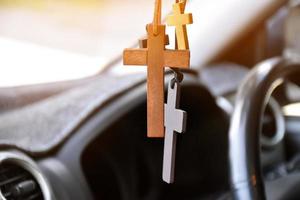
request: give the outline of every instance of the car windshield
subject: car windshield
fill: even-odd
[[[137,39],[145,34],[145,29],[141,28],[152,20],[153,0],[144,0],[142,1],[132,0],[34,0],[0,0],[0,52],[1,56],[0,67],[0,87],[5,87],[50,82],[74,79],[85,77],[101,72],[101,68],[121,54],[123,48],[132,46]],[[164,1],[165,7],[170,7],[171,1]]]
[[[137,44],[138,39],[145,35],[145,25],[153,20],[154,0],[0,0],[0,87],[6,87],[77,79],[94,75],[101,72],[105,66],[114,66],[110,72],[124,74],[139,71],[145,71],[146,67],[125,67],[121,65],[109,65],[117,58],[121,58],[123,49]],[[272,14],[275,8],[280,6],[285,0],[270,0],[266,1],[256,0],[224,0],[220,1],[212,0],[190,0],[185,12],[193,12],[194,24],[188,28],[191,53],[191,67],[199,67],[204,66],[218,59],[218,55],[222,55],[240,39],[245,38],[245,34],[250,33],[256,26],[256,17],[265,18]],[[171,11],[173,0],[163,0],[163,17]],[[166,32],[170,36],[174,35],[175,27],[169,27]],[[171,46],[166,48],[174,48],[175,37],[169,37]],[[225,24],[222,28],[221,35],[219,29],[221,24]]]

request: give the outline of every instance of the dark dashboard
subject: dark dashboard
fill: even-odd
[[[241,66],[229,64],[223,64],[210,67],[198,74],[194,72],[185,73],[186,78],[182,87],[182,96],[181,107],[189,112],[188,131],[183,135],[178,135],[178,155],[176,163],[176,183],[171,185],[166,184],[161,180],[163,143],[163,139],[149,139],[145,137],[146,126],[145,122],[146,114],[145,83],[139,78],[135,79],[136,83],[128,88],[125,93],[120,93],[110,100],[105,102],[104,107],[96,107],[77,124],[75,129],[71,131],[66,135],[55,135],[60,141],[56,144],[43,144],[49,148],[28,147],[24,146],[11,147],[7,144],[4,151],[19,154],[37,164],[41,174],[46,180],[47,186],[56,199],[151,199],[218,199],[227,198],[230,193],[230,187],[228,177],[227,151],[228,147],[228,132],[235,91],[248,70]],[[262,161],[265,172],[271,181],[278,180],[275,168],[285,163],[284,143],[281,139],[279,142],[270,146],[265,146],[262,150]],[[279,122],[270,119],[275,118],[271,111],[266,116],[267,130],[272,131],[264,137],[272,138],[272,132]],[[78,90],[74,87],[42,101],[55,101],[56,97],[66,96],[69,100],[72,90]],[[278,106],[284,100],[274,97],[274,100]],[[49,123],[57,122],[49,118]],[[84,101],[89,105],[95,102]],[[227,79],[233,80],[226,84]],[[88,91],[81,91],[81,98],[83,93]],[[38,129],[38,122],[34,128]],[[39,137],[44,137],[42,132]],[[69,123],[63,126],[68,127]]]
[[[300,171],[300,111],[295,112],[295,106],[287,112],[288,107],[300,101],[299,73],[294,73],[299,67],[299,45],[295,46],[297,38],[295,32],[297,22],[293,17],[299,10],[299,2],[290,12],[284,0],[235,3],[236,7],[225,5],[227,2],[219,2],[227,13],[218,16],[213,12],[194,12],[199,19],[209,14],[219,24],[228,24],[222,28],[222,33],[209,23],[203,25],[201,20],[197,22],[190,41],[193,54],[191,61],[192,70],[182,70],[185,78],[182,83],[180,108],[188,112],[187,131],[183,134],[178,134],[175,179],[175,184],[167,184],[162,181],[163,139],[146,138],[146,72],[126,72],[119,58],[111,62],[100,74],[78,80],[8,88],[0,88],[0,199],[7,200],[129,200],[163,200],[168,199],[201,200],[250,200],[254,199],[289,200],[299,199]],[[283,22],[287,17],[290,13],[290,25],[284,34]],[[200,1],[191,1],[190,8],[196,11],[200,8]],[[165,70],[165,83],[171,79],[171,71]],[[213,5],[206,3],[207,9],[216,11]]]

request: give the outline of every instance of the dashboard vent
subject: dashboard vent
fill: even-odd
[[[44,200],[43,196],[42,191],[38,182],[36,179],[29,171],[22,167],[14,163],[5,162],[0,165],[0,189],[2,196],[6,200]]]

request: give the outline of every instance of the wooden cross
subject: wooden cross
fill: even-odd
[[[190,64],[190,54],[189,50],[165,50],[165,25],[158,25],[157,29],[159,34],[155,35],[154,32],[154,24],[149,24],[147,28],[148,32],[148,47],[140,49],[125,49],[123,53],[123,59],[124,65],[147,65],[147,110],[147,133],[148,137],[164,137],[164,67],[189,68]]]
[[[173,15],[168,16],[167,19],[167,24],[170,26],[175,26],[176,28],[176,39],[178,47],[178,49],[182,50],[189,49],[189,45],[187,31],[186,25],[188,24],[192,24],[193,22],[193,18],[192,14],[184,14],[185,8],[185,2],[181,2],[179,3],[175,3],[173,6]]]

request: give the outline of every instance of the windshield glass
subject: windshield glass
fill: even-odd
[[[121,55],[123,48],[132,46],[141,36],[145,34],[145,24],[152,21],[154,1],[150,0],[136,1],[138,0],[22,0],[0,0],[0,52],[1,56],[0,67],[0,87],[14,86],[75,79],[92,75],[100,72],[102,67],[113,60],[116,56]],[[171,0],[164,1],[164,8],[171,8]]]

